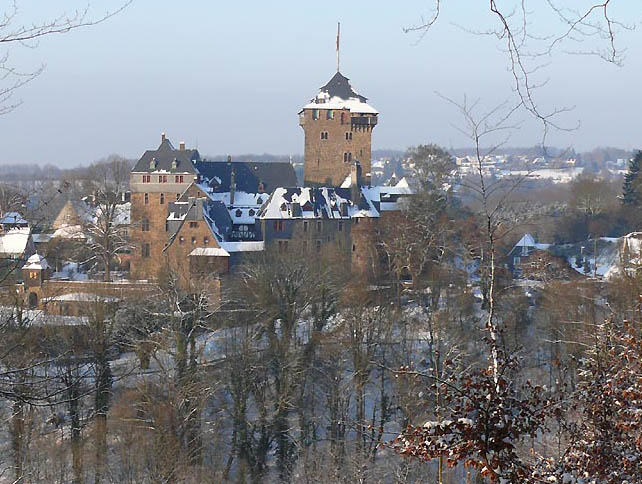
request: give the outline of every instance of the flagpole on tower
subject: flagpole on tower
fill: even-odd
[[[338,22],[337,33],[336,45],[337,61],[337,72],[339,72],[340,68],[340,22]]]

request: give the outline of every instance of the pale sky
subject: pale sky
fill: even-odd
[[[381,114],[373,136],[373,148],[402,148],[431,141],[447,147],[470,145],[453,126],[461,121],[454,108],[438,96],[480,98],[488,106],[512,96],[506,54],[499,50],[497,41],[465,32],[454,23],[470,29],[483,29],[493,24],[485,2],[478,0],[445,1],[442,19],[419,43],[417,35],[404,34],[402,30],[430,14],[431,0],[369,0],[309,2],[298,0],[271,1],[204,1],[135,0],[125,11],[101,25],[43,39],[34,50],[15,46],[10,50],[13,65],[28,71],[46,63],[45,72],[15,95],[24,102],[13,112],[0,118],[0,163],[32,162],[74,166],[116,153],[134,158],[158,144],[163,131],[177,144],[181,139],[204,154],[279,153],[303,153],[303,131],[298,125],[297,112],[335,72],[336,21],[341,21],[341,71]],[[549,144],[585,149],[607,145],[631,149],[642,146],[639,116],[642,111],[642,64],[641,9],[628,2],[620,16],[639,28],[620,34],[620,44],[627,49],[624,67],[616,67],[591,56],[568,55],[559,50],[542,75],[550,81],[537,95],[544,106],[576,106],[561,121],[570,127],[581,121],[580,128],[569,133],[552,133]],[[24,0],[21,20],[30,22],[60,13],[74,5],[83,8],[84,2]],[[522,113],[523,126],[508,142],[514,146],[533,146],[541,141],[539,126]],[[92,5],[93,15],[99,15],[117,0]],[[542,17],[537,25],[549,25]]]

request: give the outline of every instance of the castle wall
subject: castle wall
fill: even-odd
[[[348,109],[338,110],[316,109],[304,109],[300,117],[300,123],[305,133],[304,162],[304,181],[306,186],[340,186],[350,173],[350,167],[354,161],[359,161],[364,173],[370,173],[371,167],[371,137],[374,124],[365,125],[353,124],[351,120],[353,115]],[[318,111],[318,120],[313,114]],[[328,113],[332,113],[332,117],[328,120]],[[344,154],[349,154],[347,160]]]

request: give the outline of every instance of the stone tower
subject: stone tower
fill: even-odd
[[[351,166],[355,161],[359,161],[365,176],[371,172],[371,139],[372,131],[377,123],[378,112],[367,103],[367,98],[354,91],[347,78],[338,71],[320,91],[299,113],[299,124],[303,128],[305,136],[304,165],[304,182],[306,186],[340,186],[350,174]]]

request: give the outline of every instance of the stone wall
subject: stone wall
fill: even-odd
[[[351,124],[351,114],[349,110],[305,109],[300,118],[300,123],[305,132],[304,165],[304,181],[306,186],[340,186],[349,174],[352,162],[359,161],[364,174],[371,172],[371,145],[372,125],[359,126]],[[352,156],[347,160],[343,157],[347,152]],[[318,111],[318,119],[314,119],[314,111]],[[332,118],[328,119],[328,112],[332,112]]]

